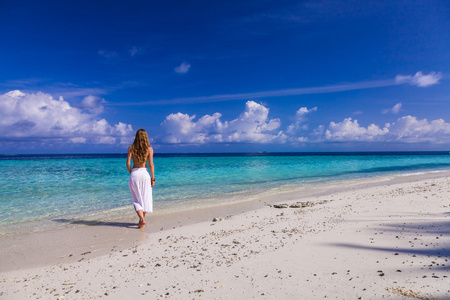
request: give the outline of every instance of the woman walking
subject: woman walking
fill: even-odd
[[[129,146],[126,165],[130,175],[129,182],[129,186],[135,210],[139,218],[138,228],[142,228],[145,224],[145,216],[147,212],[151,213],[153,211],[152,198],[152,188],[155,183],[153,159],[153,148],[149,145],[148,136],[145,130],[139,129],[136,134],[133,144]],[[151,178],[147,169],[147,160],[151,176]],[[133,162],[133,169],[131,166],[131,159]]]

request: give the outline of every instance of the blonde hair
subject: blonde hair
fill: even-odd
[[[139,129],[136,133],[136,135],[134,141],[132,145],[133,151],[132,151],[134,160],[135,159],[139,162],[145,162],[148,154],[149,149],[149,142],[147,132],[143,129]]]

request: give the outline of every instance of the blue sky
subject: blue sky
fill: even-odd
[[[0,153],[58,153],[125,152],[137,129],[146,128],[157,152],[332,151],[450,150],[450,59],[450,3],[446,1],[147,1],[0,1]]]

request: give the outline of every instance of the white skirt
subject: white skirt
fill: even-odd
[[[153,212],[152,197],[152,192],[151,181],[150,176],[146,168],[133,168],[129,180],[129,188],[131,193],[134,206],[136,211],[142,210],[145,212]]]

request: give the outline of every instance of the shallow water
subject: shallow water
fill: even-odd
[[[153,191],[155,206],[164,203],[165,208],[183,201],[188,207],[190,203],[197,205],[204,200],[213,201],[227,201],[229,197],[239,198],[240,194],[256,193],[274,188],[297,187],[332,181],[374,177],[380,175],[414,173],[425,171],[442,170],[450,170],[450,155],[446,152],[420,152],[416,153],[286,153],[262,154],[258,153],[236,154],[205,154],[155,155],[155,175],[157,183]],[[97,155],[72,155],[0,156],[0,227],[59,218],[78,216],[131,205],[131,199],[128,187],[128,173],[125,166],[126,154]]]

